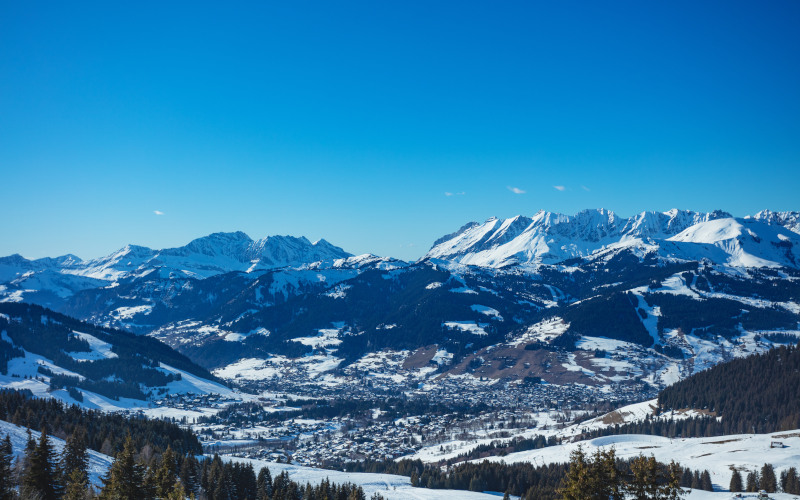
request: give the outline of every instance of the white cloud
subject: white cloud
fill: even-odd
[[[507,186],[508,189],[515,194],[524,194],[527,192],[517,187]]]
[[[163,211],[155,210],[152,212],[156,215],[160,215],[158,216],[164,215]]]
[[[467,194],[463,191],[461,192],[454,192],[456,193],[450,192],[445,192],[444,194],[449,197],[452,196],[461,196]]]
[[[590,190],[589,188],[583,185],[580,187],[585,191],[589,192]]]
[[[561,191],[565,191],[565,186],[561,185],[556,185],[554,186],[553,186],[556,190]]]

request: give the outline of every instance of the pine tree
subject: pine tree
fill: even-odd
[[[769,493],[773,493],[777,491],[777,480],[773,466],[770,464],[764,464],[761,470],[760,481],[760,489],[762,489]]]
[[[692,472],[689,468],[685,468],[683,471],[680,482],[680,486],[686,488],[692,488],[692,478],[693,480]]]
[[[557,491],[563,500],[584,500],[590,498],[593,492],[593,486],[590,475],[589,465],[582,447],[579,447],[571,453],[568,471],[562,482],[562,487]]]
[[[782,480],[782,487],[784,492],[792,494],[800,494],[800,476],[798,476],[798,470],[794,467],[792,467],[786,471],[782,474],[782,479],[785,473],[786,479],[785,481]]]
[[[743,482],[741,474],[738,470],[734,469],[732,475],[729,488],[730,492],[742,492],[744,488],[743,487]]]
[[[636,500],[645,500],[650,498],[648,484],[655,481],[655,478],[651,477],[647,459],[642,454],[631,461],[631,476],[626,487],[626,491]]]
[[[701,480],[700,489],[708,491],[713,491],[713,487],[709,472],[708,470],[704,470],[701,475]]]
[[[174,485],[168,496],[167,495],[166,500],[183,500],[187,497],[187,493],[184,488],[182,483],[178,481]]]
[[[683,495],[683,491],[680,486],[682,474],[681,466],[673,460],[667,468],[667,477],[664,485],[660,488],[659,495],[662,500],[679,500]]]
[[[62,491],[60,473],[60,469],[56,463],[53,448],[48,438],[46,428],[42,428],[39,441],[28,458],[28,469],[23,477],[22,486],[23,497],[39,497],[43,500],[55,500],[60,497]]]
[[[8,433],[0,445],[0,500],[10,500],[14,498],[14,486],[12,479],[12,469],[13,449]]]
[[[182,462],[179,475],[182,484],[187,494],[196,493],[198,492],[199,484],[198,469],[199,471],[199,464],[196,458],[191,455],[187,455]]]
[[[692,477],[691,488],[694,489],[702,489],[701,486],[701,480],[699,471],[695,470]]]
[[[81,427],[76,427],[66,442],[62,459],[62,468],[64,476],[71,483],[74,471],[78,471],[80,478],[80,483],[84,484],[88,483],[88,474],[89,456],[86,441],[86,431]]]
[[[79,469],[73,469],[71,473],[67,477],[65,494],[64,495],[63,500],[85,500],[89,498],[88,481],[88,477],[84,472]]]
[[[749,472],[747,476],[746,483],[746,492],[757,492],[759,489],[759,480],[757,472]]]
[[[119,500],[139,500],[149,498],[144,487],[145,467],[135,461],[136,452],[132,438],[128,434],[122,451],[118,453],[104,481],[104,487],[100,495],[100,499]]]
[[[617,500],[622,500],[624,497],[621,473],[617,467],[615,451],[612,447],[611,449],[604,451],[597,450],[594,455],[591,470],[595,483],[594,487],[595,495],[604,499]]]
[[[168,496],[173,489],[177,480],[177,464],[175,455],[169,445],[161,457],[160,463],[155,473],[155,495],[162,498]]]
[[[257,500],[268,500],[272,493],[272,480],[270,472],[267,467],[263,467],[259,472],[257,479]]]

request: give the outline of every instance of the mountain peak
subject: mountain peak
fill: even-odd
[[[518,215],[507,219],[490,218],[482,224],[470,223],[453,233],[437,240],[424,258],[444,259],[470,265],[501,267],[513,264],[552,264],[576,257],[587,257],[601,250],[612,248],[640,247],[652,251],[663,242],[696,225],[715,221],[733,219],[730,213],[720,210],[706,213],[675,209],[664,212],[645,211],[629,218],[621,218],[612,211],[603,208],[583,210],[571,216],[539,210],[532,218]],[[771,248],[758,249],[747,243],[748,252],[765,252],[771,256],[766,259],[723,257],[727,250],[713,251],[721,263],[752,263],[767,262],[777,265],[793,265],[793,257],[777,255]],[[771,212],[761,212],[755,217],[775,225],[781,225],[800,234],[800,216],[796,214],[778,215]],[[678,253],[689,258],[697,252],[692,251]],[[697,243],[693,238],[687,238],[686,243]],[[718,245],[720,240],[712,240],[709,245]],[[670,251],[677,251],[675,246],[669,243]],[[771,241],[775,238],[764,236],[764,241]],[[706,235],[702,230],[696,235]]]

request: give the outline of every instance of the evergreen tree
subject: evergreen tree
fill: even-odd
[[[100,495],[100,499],[117,500],[139,500],[149,498],[144,487],[145,473],[145,467],[135,461],[136,452],[132,438],[128,434],[122,451],[118,453],[104,481],[104,487]]]
[[[59,475],[60,469],[56,464],[54,451],[48,438],[46,428],[42,428],[39,441],[28,458],[28,469],[25,473],[22,483],[22,492],[24,497],[38,497],[44,500],[57,500],[62,492],[61,484]]]
[[[784,470],[781,474],[781,486],[782,490],[786,493],[793,494],[800,494],[800,478],[798,475],[798,470],[794,467],[792,467],[787,470]]]
[[[593,481],[591,481],[589,464],[586,455],[581,446],[577,446],[579,447],[571,453],[568,471],[558,492],[563,500],[585,500],[591,498],[593,491]]]
[[[197,493],[200,485],[199,482],[198,472],[200,467],[196,458],[191,455],[187,455],[183,460],[181,465],[179,474],[181,482],[187,494]]]
[[[729,488],[730,492],[741,492],[744,490],[742,476],[738,470],[734,469],[732,475]]]
[[[796,467],[792,467],[787,471],[785,471],[787,476],[786,486],[784,489],[785,492],[793,494],[800,494],[800,476]]]
[[[162,455],[158,468],[155,473],[154,481],[155,485],[155,496],[162,498],[168,496],[173,489],[178,478],[177,471],[177,464],[175,454],[169,446]]]
[[[30,459],[33,455],[36,447],[36,442],[34,439],[30,428],[26,428],[27,437],[23,457],[22,459],[18,461],[18,478],[20,482],[26,476],[30,466]]]
[[[0,500],[10,500],[14,498],[14,484],[12,480],[12,469],[13,449],[8,433],[0,445]]]
[[[593,477],[595,478],[594,495],[600,498],[614,500],[622,500],[624,497],[622,479],[619,469],[617,468],[615,450],[612,448],[605,451],[597,450],[594,455],[591,469]]]
[[[747,476],[746,483],[746,492],[757,492],[759,489],[759,480],[757,472],[749,472]]]
[[[692,481],[693,477],[692,472],[689,468],[684,468],[680,481],[680,486],[686,488],[692,488]]]
[[[89,498],[88,477],[85,472],[76,468],[67,476],[65,493],[62,500],[85,500]]]
[[[764,464],[761,470],[760,481],[760,489],[762,489],[769,493],[773,493],[777,491],[777,480],[773,466],[770,464]]]
[[[700,489],[708,491],[713,491],[713,487],[709,471],[704,469],[700,477]]]
[[[655,497],[654,490],[658,487],[657,476],[657,466],[654,457],[646,458],[641,454],[631,462],[631,477],[626,487],[627,493],[631,494],[634,499],[639,500],[647,500]]]
[[[267,467],[263,467],[259,472],[257,479],[257,500],[267,500],[270,498],[272,491],[272,480],[270,472]]]
[[[88,483],[88,474],[89,456],[86,441],[86,431],[81,427],[76,427],[66,442],[62,459],[62,468],[64,476],[71,483],[74,471],[78,471],[82,484]]]
[[[692,476],[691,488],[694,489],[702,489],[701,486],[701,482],[700,475],[699,471],[695,470]]]
[[[175,483],[175,484],[169,494],[166,498],[166,500],[185,500],[187,496],[187,493],[183,486],[183,484],[179,481]]]
[[[659,493],[663,500],[679,500],[684,493],[680,486],[682,474],[682,470],[679,464],[672,460],[667,469],[667,477],[665,483],[661,488]]]

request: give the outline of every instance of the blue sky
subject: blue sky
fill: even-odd
[[[740,216],[764,209],[799,210],[800,182],[800,3],[793,1],[749,2],[324,2],[259,2],[224,5],[219,2],[45,3],[0,2],[0,235],[0,256],[18,252],[29,258],[74,253],[86,259],[106,254],[130,242],[158,248],[181,245],[210,232],[243,230],[255,238],[278,233],[324,238],[354,253],[370,252],[407,259],[419,258],[436,238],[472,220],[535,213],[539,208],[570,214],[585,208],[605,207],[626,217],[645,210],[723,209]]]

